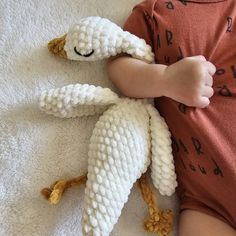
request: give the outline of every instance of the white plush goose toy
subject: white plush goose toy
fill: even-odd
[[[158,189],[161,194],[169,196],[174,192],[177,185],[172,153],[170,132],[164,120],[150,102],[145,99],[139,99],[121,98],[109,89],[86,84],[74,84],[44,92],[40,98],[40,108],[47,113],[64,118],[87,116],[97,114],[101,115],[93,131],[89,146],[88,159],[88,170],[85,194],[85,203],[83,215],[83,234],[87,236],[108,236],[116,223],[127,200],[133,185],[147,169],[151,164],[151,175],[154,186]],[[120,27],[106,19],[98,17],[89,17],[83,19],[76,25],[72,27],[68,34],[49,43],[49,49],[54,53],[69,59],[83,61],[92,61],[107,58],[123,52],[141,60],[152,63],[154,59],[150,46],[146,44],[144,40],[124,31]]]

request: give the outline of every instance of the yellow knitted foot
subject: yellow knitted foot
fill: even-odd
[[[144,227],[148,232],[157,233],[158,233],[159,236],[168,236],[170,233],[172,229],[173,218],[173,214],[171,210],[159,210],[158,216],[150,218],[144,222]]]
[[[144,223],[144,229],[149,232],[158,233],[159,236],[168,236],[172,229],[173,218],[173,214],[171,210],[161,210],[158,208],[154,194],[148,182],[147,174],[143,174],[139,180],[138,179],[138,184],[140,188],[143,198],[147,205],[149,213],[149,217]]]
[[[57,204],[60,200],[65,189],[67,181],[63,180],[59,180],[61,181],[58,181],[49,188],[44,188],[41,192],[44,196],[49,202],[49,203],[53,204]]]
[[[87,173],[78,177],[67,180],[62,180],[56,181],[52,186],[51,184],[50,188],[45,188],[41,190],[41,194],[52,204],[57,204],[60,200],[65,190],[72,187],[77,186],[81,186],[81,185],[86,183],[87,179]]]
[[[49,199],[49,202],[52,204],[57,204],[60,200],[65,189],[66,183],[66,181],[62,180],[63,181],[58,181],[58,182],[54,187]]]

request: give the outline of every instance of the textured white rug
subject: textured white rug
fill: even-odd
[[[107,17],[121,26],[134,5],[140,1],[136,0],[43,0],[0,0],[0,7],[0,226],[0,236],[50,236],[54,235],[65,236],[82,235],[80,222],[83,205],[84,187],[66,192],[60,204],[53,206],[49,205],[40,195],[40,189],[49,185],[56,179],[73,177],[86,172],[88,142],[97,117],[64,120],[47,115],[39,111],[37,104],[38,96],[43,90],[58,87],[77,82],[93,84],[113,88],[112,84],[108,81],[104,68],[105,62],[85,63],[73,62],[54,57],[48,51],[46,45],[49,40],[66,32],[69,27],[85,16],[96,15]],[[120,218],[113,231],[112,236],[152,235],[143,230],[142,223],[147,215],[147,210],[137,186],[134,186],[128,202],[123,210]],[[158,196],[161,207],[177,208],[175,197],[165,198]],[[172,235],[176,235],[175,231]]]

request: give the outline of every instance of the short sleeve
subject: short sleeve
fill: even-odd
[[[132,12],[126,21],[123,28],[124,30],[129,32],[135,35],[140,38],[144,39],[148,45],[149,44],[152,48],[153,44],[152,36],[153,34],[153,23],[152,18],[148,12],[148,11],[142,8],[139,5],[135,7],[134,8]]]

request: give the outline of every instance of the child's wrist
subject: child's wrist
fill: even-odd
[[[167,67],[166,65],[160,64],[153,64],[151,70],[151,75],[153,82],[153,88],[155,89],[156,93],[156,97],[158,97],[165,96],[166,92],[166,91],[168,88],[166,81],[165,75],[165,71]]]

